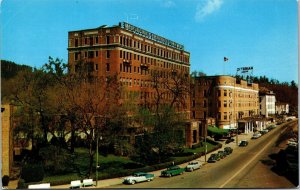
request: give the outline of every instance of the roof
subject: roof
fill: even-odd
[[[207,130],[212,133],[222,135],[227,135],[229,131],[228,129],[223,129],[216,127],[208,126],[208,129]]]

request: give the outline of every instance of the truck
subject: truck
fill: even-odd
[[[161,176],[171,177],[172,176],[183,174],[185,170],[185,168],[181,168],[178,166],[172,166],[168,168],[167,169],[162,171],[161,174]]]
[[[146,181],[152,181],[154,178],[154,174],[151,174],[143,172],[136,172],[131,176],[129,176],[125,178],[124,179],[123,183],[128,184],[133,184]]]

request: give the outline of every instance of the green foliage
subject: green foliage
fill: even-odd
[[[30,70],[32,70],[32,67],[25,65],[21,65],[17,64],[14,62],[9,61],[5,60],[0,60],[1,62],[1,79],[9,79],[15,77],[19,71]]]
[[[44,176],[44,170],[42,165],[41,164],[33,163],[28,163],[22,167],[21,174],[21,178],[25,180],[26,183],[31,182],[35,182],[42,181]]]
[[[25,180],[21,178],[22,179],[19,179],[17,187],[17,189],[26,189],[27,187],[25,183]]]
[[[64,174],[73,171],[74,163],[74,155],[73,155],[67,150],[57,146],[49,145],[51,146],[45,147],[40,149],[39,153],[42,158],[45,171],[46,172],[53,175],[62,174]]]

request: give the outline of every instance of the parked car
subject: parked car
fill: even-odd
[[[212,154],[209,158],[207,162],[210,163],[215,163],[217,160],[217,158],[215,154]]]
[[[211,154],[210,157],[209,157],[207,162],[212,163],[220,160],[220,158],[219,154]]]
[[[148,181],[152,181],[154,178],[154,174],[151,174],[143,172],[135,172],[137,173],[133,173],[133,175],[125,178],[124,179],[123,183],[128,184],[134,184],[140,182]]]
[[[242,146],[247,146],[248,145],[248,141],[244,140],[242,140],[241,142],[240,140],[239,146],[244,147]]]
[[[234,150],[230,147],[225,147],[224,150],[224,152],[228,155],[232,153],[233,151]]]
[[[225,143],[226,144],[230,144],[228,143],[234,142],[234,139],[232,138],[230,138],[226,140]]]
[[[192,171],[198,169],[200,169],[202,167],[202,163],[199,161],[193,161],[189,163],[186,168],[186,171]]]
[[[225,159],[226,155],[224,151],[218,151],[218,153],[219,157],[223,159],[224,157]]]
[[[255,133],[254,133],[252,137],[252,139],[259,139],[257,138],[261,137],[261,133],[257,133],[259,132]]]
[[[165,170],[161,172],[161,176],[171,177],[171,176],[183,174],[185,169],[186,168],[181,168],[178,166],[172,166],[170,167]]]
[[[263,135],[267,133],[268,132],[261,130],[263,131],[259,131],[260,134]]]

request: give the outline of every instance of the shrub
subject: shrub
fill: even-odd
[[[26,189],[27,188],[25,184],[25,180],[24,179],[20,179],[18,182],[17,189]]]
[[[27,164],[23,166],[21,173],[21,178],[25,180],[26,183],[31,182],[35,182],[42,181],[44,176],[44,170],[41,164]]]
[[[72,171],[73,167],[74,160],[74,156],[65,149],[64,149],[60,147],[51,145],[47,147],[41,148],[39,153],[43,160],[43,165],[46,172],[52,174],[56,175],[59,174],[64,174]]]

